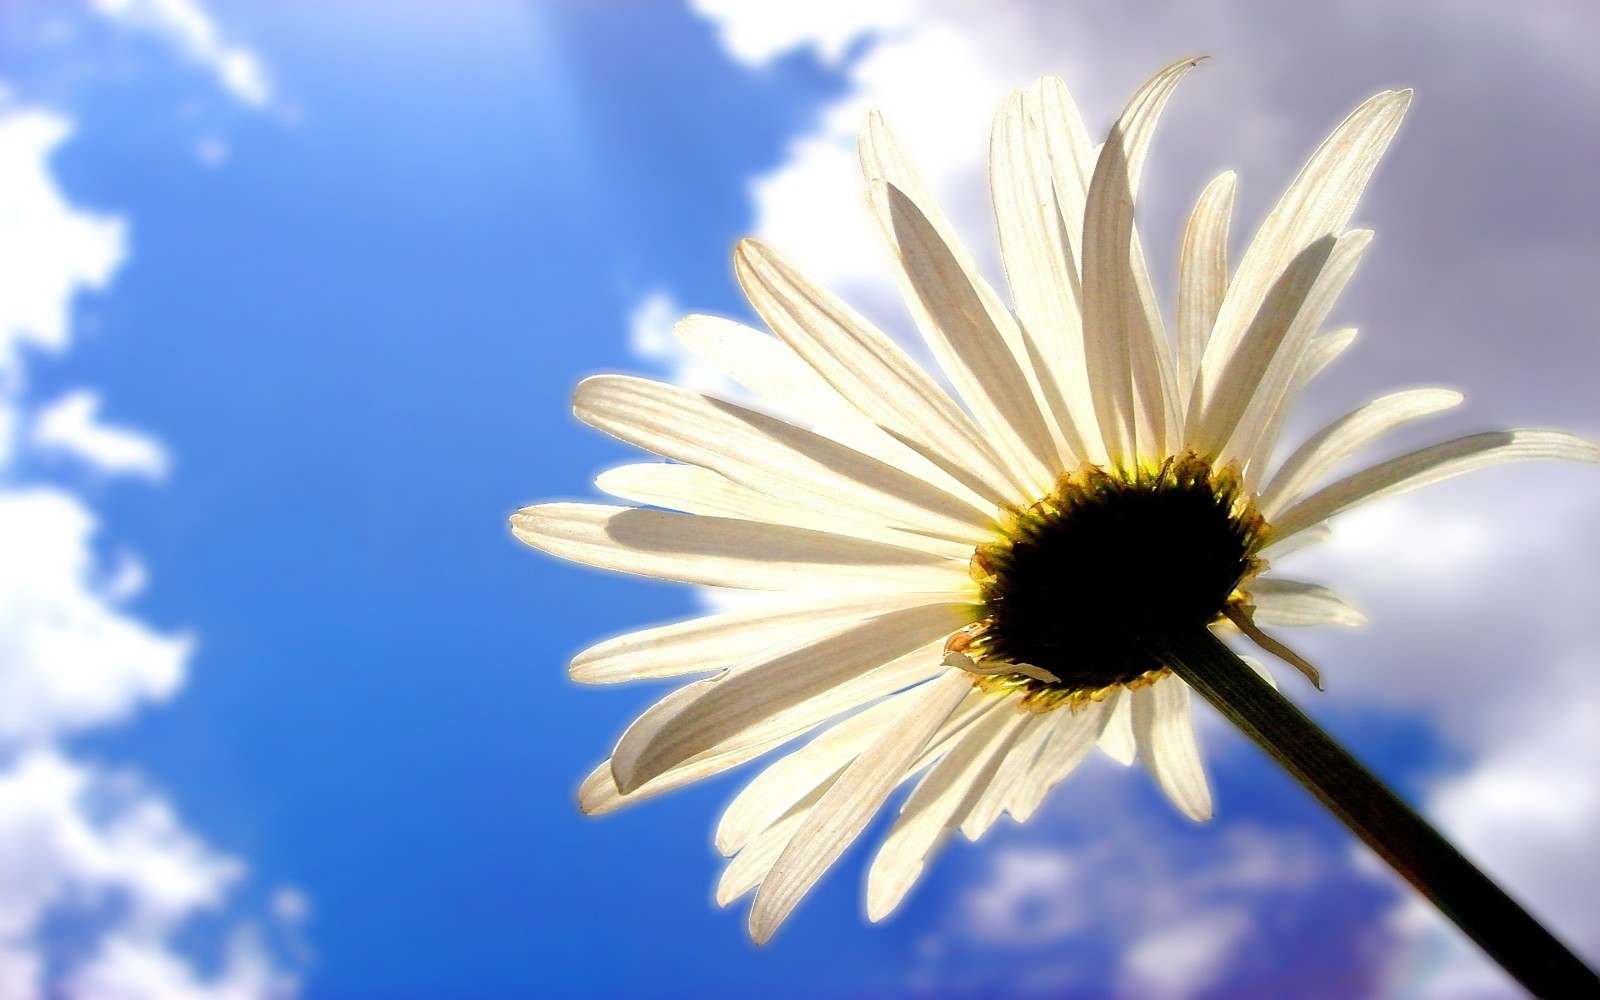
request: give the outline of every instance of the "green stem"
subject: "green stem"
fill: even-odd
[[[1532,994],[1538,997],[1600,997],[1600,978],[1308,717],[1251,670],[1207,628],[1195,632],[1149,638],[1145,645],[1273,758]]]

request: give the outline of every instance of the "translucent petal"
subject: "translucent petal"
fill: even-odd
[[[760,886],[748,920],[751,936],[758,944],[767,941],[804,895],[857,836],[970,689],[970,677],[957,669],[926,685],[921,697],[846,770],[812,809]]]

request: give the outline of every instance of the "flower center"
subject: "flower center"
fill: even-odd
[[[1023,690],[1028,706],[1041,711],[1103,697],[1118,686],[1138,686],[1160,677],[1166,668],[1144,648],[1147,638],[1205,627],[1218,619],[1241,583],[1259,569],[1255,554],[1263,544],[1265,524],[1232,468],[1219,470],[1190,452],[1124,475],[1093,467],[1060,477],[1053,492],[1006,519],[999,540],[976,549],[970,566],[980,589],[984,618],[951,637],[946,649],[965,655],[984,686],[1003,691]]]

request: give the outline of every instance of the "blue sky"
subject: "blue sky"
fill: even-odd
[[[750,946],[739,913],[715,911],[710,825],[740,779],[722,778],[601,820],[578,814],[575,786],[659,688],[581,689],[565,678],[565,660],[599,637],[697,612],[695,592],[554,563],[510,540],[505,515],[537,499],[592,496],[591,476],[634,453],[571,420],[566,397],[583,374],[617,370],[702,378],[652,327],[691,310],[748,318],[728,266],[733,242],[753,230],[790,249],[898,333],[909,327],[869,272],[872,245],[853,228],[860,197],[836,169],[866,102],[898,112],[963,226],[984,235],[982,159],[988,107],[1042,71],[1064,72],[1100,128],[1139,78],[1184,51],[1216,54],[1155,154],[1148,219],[1163,246],[1202,180],[1224,166],[1241,167],[1244,231],[1319,137],[1367,92],[1417,81],[1424,99],[1363,213],[1387,240],[1349,308],[1369,348],[1308,401],[1325,419],[1385,388],[1428,380],[1468,388],[1477,425],[1552,424],[1592,433],[1593,305],[1580,278],[1600,256],[1591,97],[1600,85],[1567,48],[1572,25],[1595,26],[1575,3],[1507,32],[1490,4],[1463,18],[1430,4],[1374,22],[1371,4],[1255,24],[1220,2],[1149,31],[1104,3],[1069,17],[1021,2],[984,25],[937,5],[870,4],[791,23],[719,3],[541,4],[133,4],[67,9],[37,1],[2,12],[0,124],[44,112],[73,129],[44,164],[77,215],[122,220],[116,267],[68,282],[66,343],[42,351],[37,321],[0,305],[8,351],[4,496],[51,489],[97,520],[89,596],[160,649],[104,709],[0,742],[0,882],[29,862],[6,838],[5,782],[47,751],[95,782],[137,773],[138,801],[165,803],[191,849],[171,853],[209,878],[173,916],[118,923],[159,891],[62,868],[60,885],[87,885],[93,906],[51,888],[1,929],[15,954],[44,956],[40,980],[94,996],[85,967],[127,977],[129,996],[175,995],[149,964],[95,962],[125,940],[178,964],[199,996],[955,996],[1072,991],[1081,996],[1501,995],[1506,987],[1368,866],[1297,788],[1217,723],[1203,731],[1220,816],[1198,828],[1167,808],[1143,771],[1091,765],[1033,822],[948,851],[899,917],[873,929],[859,915],[860,852],[853,852],[767,949]],[[1315,568],[1336,586],[1346,571],[1373,629],[1305,640],[1333,681],[1318,714],[1383,775],[1479,840],[1491,867],[1593,957],[1600,917],[1537,862],[1496,824],[1527,766],[1596,749],[1582,719],[1516,700],[1496,669],[1521,657],[1527,677],[1578,706],[1600,694],[1584,672],[1600,636],[1575,618],[1597,581],[1570,551],[1600,492],[1571,469],[1498,476],[1363,522]],[[114,438],[33,433],[60,399],[92,390]],[[1536,855],[1583,858],[1598,812],[1582,803],[1548,818]],[[102,579],[135,556],[150,580],[126,593]],[[1585,787],[1559,775],[1536,811]],[[1483,704],[1496,705],[1504,738],[1484,736]],[[1461,633],[1495,610],[1496,629]]]

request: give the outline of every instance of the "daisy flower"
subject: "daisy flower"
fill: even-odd
[[[1222,174],[1203,191],[1183,235],[1173,331],[1164,326],[1135,227],[1134,195],[1157,118],[1194,59],[1168,66],[1140,89],[1097,148],[1061,80],[1046,79],[1005,99],[991,131],[991,189],[1013,310],[983,278],[879,115],[869,117],[859,144],[870,209],[913,317],[951,392],[890,339],[772,249],[747,239],[735,252],[737,278],[774,336],[723,319],[691,315],[675,331],[686,346],[790,420],[671,385],[614,374],[585,379],[574,394],[580,420],[670,461],[623,465],[598,476],[601,490],[641,507],[549,502],[513,515],[515,536],[543,551],[593,566],[694,584],[773,592],[766,604],[612,638],[576,655],[571,677],[596,684],[701,674],[645,710],[581,787],[581,806],[591,814],[611,811],[739,765],[810,733],[811,740],[770,765],[734,798],[716,827],[715,846],[730,858],[715,896],[724,905],[754,890],[749,933],[764,942],[902,784],[914,781],[868,871],[865,908],[874,921],[896,909],[944,839],[957,830],[975,841],[1005,813],[1024,821],[1095,747],[1126,765],[1139,759],[1182,814],[1204,821],[1213,809],[1191,718],[1191,689],[1161,656],[1159,637],[1207,629],[1254,643],[1313,677],[1313,669],[1262,627],[1360,623],[1361,616],[1324,587],[1275,575],[1271,560],[1326,536],[1326,520],[1360,504],[1494,463],[1533,458],[1600,460],[1596,445],[1559,431],[1525,430],[1477,433],[1329,479],[1386,431],[1461,402],[1455,391],[1420,388],[1386,395],[1341,417],[1273,464],[1286,411],[1302,387],[1351,343],[1354,331],[1322,328],[1369,244],[1371,232],[1344,228],[1409,104],[1409,92],[1381,92],[1358,107],[1315,152],[1234,267],[1227,258],[1235,176]]]

